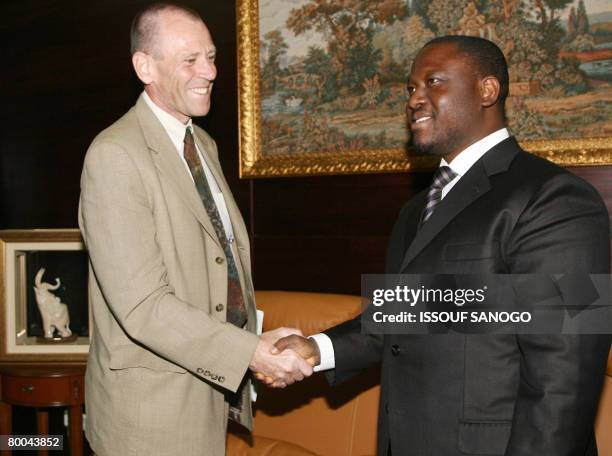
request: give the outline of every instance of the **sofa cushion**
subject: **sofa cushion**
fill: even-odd
[[[294,444],[276,439],[271,439],[264,437],[229,433],[227,441],[227,456],[319,456],[314,453]]]

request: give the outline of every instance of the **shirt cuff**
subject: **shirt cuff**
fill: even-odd
[[[316,342],[319,348],[320,356],[320,364],[314,367],[314,371],[316,372],[333,369],[335,368],[335,358],[333,345],[331,339],[325,333],[319,333],[308,337]]]

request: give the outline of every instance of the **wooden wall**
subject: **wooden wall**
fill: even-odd
[[[0,76],[0,228],[75,227],[81,166],[88,145],[96,134],[119,117],[133,104],[141,89],[131,69],[128,38],[130,21],[135,12],[150,2],[142,0],[14,0],[0,2],[0,38],[3,67]],[[255,286],[260,289],[304,290],[355,293],[359,292],[360,274],[382,272],[386,240],[400,206],[417,191],[428,185],[430,174],[384,174],[244,180],[238,179],[237,88],[235,2],[191,0],[184,3],[199,11],[207,22],[218,49],[219,76],[215,84],[212,111],[207,117],[198,121],[218,142],[223,167],[249,227],[253,243]],[[607,167],[578,170],[601,189],[612,208],[611,170]]]

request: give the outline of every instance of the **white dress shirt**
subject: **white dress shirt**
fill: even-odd
[[[193,182],[193,177],[183,154],[185,133],[188,126],[194,132],[191,117],[185,125],[174,117],[162,109],[153,102],[146,92],[143,92],[143,97],[145,101],[164,128],[168,135]],[[224,197],[215,179],[196,142],[195,143],[199,158],[201,163],[209,186],[217,207],[227,238],[231,244],[234,240],[233,230]]]
[[[438,166],[448,166],[457,174],[455,178],[448,183],[442,190],[441,196],[442,200],[448,193],[476,162],[489,150],[502,141],[509,137],[509,133],[506,128],[502,128],[481,139],[469,146],[461,152],[449,163],[443,158]],[[320,333],[309,337],[317,343],[320,353],[320,364],[313,369],[316,371],[321,371],[335,368],[335,358],[333,346],[330,338],[325,333]]]

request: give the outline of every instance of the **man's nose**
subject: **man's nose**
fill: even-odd
[[[419,109],[423,105],[425,101],[424,96],[424,92],[416,87],[413,92],[408,99],[407,106],[407,110],[411,111],[415,111]]]
[[[201,63],[198,68],[198,75],[210,81],[212,81],[216,78],[217,74],[216,64],[215,66],[214,60],[206,58]]]

